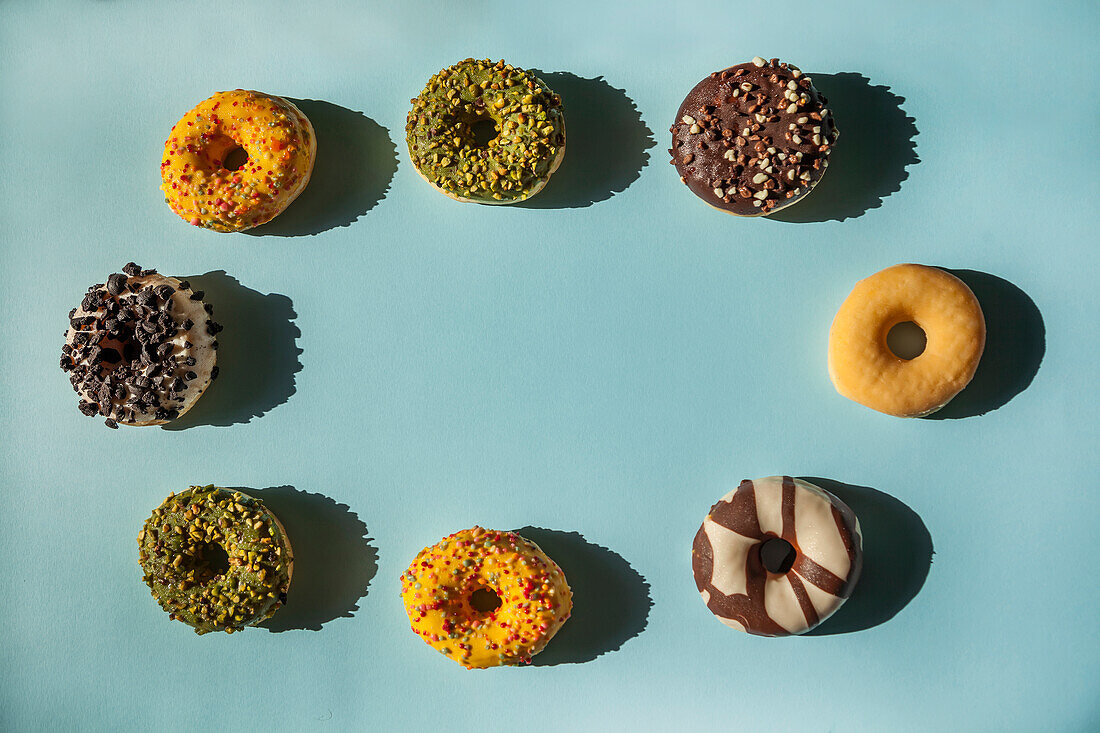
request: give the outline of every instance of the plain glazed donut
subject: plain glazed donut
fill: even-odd
[[[432,647],[468,669],[527,663],[542,650],[569,617],[572,609],[572,593],[560,568],[534,543],[512,532],[499,532],[476,527],[444,537],[439,543],[421,551],[401,577],[402,597],[413,631]],[[496,606],[478,603],[478,595],[496,598]]]
[[[561,99],[531,72],[497,61],[467,59],[433,75],[408,112],[406,128],[410,157],[418,173],[439,191],[459,201],[489,204],[509,204],[527,200],[542,190],[563,159],[565,151],[565,128]],[[474,129],[478,121],[490,121],[496,125],[497,136],[485,145],[478,144]]]
[[[980,304],[967,285],[953,275],[938,268],[912,264],[901,264],[887,268],[857,283],[836,314],[830,330],[827,368],[833,383],[840,394],[875,410],[898,417],[918,417],[932,413],[944,406],[971,381],[984,350],[986,327]],[[927,339],[924,351],[910,361],[898,357],[887,347],[886,336],[894,325],[911,321],[923,330]]]
[[[293,553],[285,528],[263,502],[240,492],[211,486],[193,486],[179,494],[171,494],[152,514],[138,535],[139,558],[146,582],[155,600],[172,618],[188,624],[199,634],[220,630],[231,633],[269,618],[284,604],[293,573]]]
[[[838,133],[826,100],[798,68],[773,58],[769,62],[757,56],[753,61],[715,72],[698,83],[682,102],[670,131],[673,135],[670,161],[691,191],[712,206],[738,216],[755,216],[772,214],[806,197],[824,174]]]
[[[858,519],[844,503],[819,487],[792,477],[771,477],[753,481],[747,479],[713,506],[695,536],[692,552],[692,565],[696,585],[709,610],[724,624],[751,634],[774,637],[806,633],[832,615],[851,594],[862,569],[862,541]],[[768,557],[775,546],[781,546],[779,557]]]
[[[306,117],[293,103],[276,96],[238,89],[234,91],[217,93],[188,112],[175,126],[166,142],[161,168],[164,199],[180,217],[191,224],[221,232],[243,231],[267,222],[285,210],[307,185],[315,162],[316,144],[313,127]],[[227,156],[239,147],[249,156],[239,170],[228,170],[225,166]]]
[[[60,364],[80,398],[78,406],[84,415],[105,417],[107,427],[160,425],[176,419],[191,409],[218,374],[216,336],[223,328],[211,319],[212,307],[203,302],[204,292],[192,290],[188,282],[145,270],[131,262],[121,272],[110,275],[105,284],[91,286],[78,307],[70,312]]]

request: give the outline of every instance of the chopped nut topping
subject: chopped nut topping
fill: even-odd
[[[673,125],[672,161],[684,182],[708,202],[737,214],[766,214],[804,194],[822,176],[836,132],[825,107],[826,101],[813,87],[809,78],[790,65],[757,57],[752,61],[710,75],[695,87],[681,106],[678,118],[683,125]]]

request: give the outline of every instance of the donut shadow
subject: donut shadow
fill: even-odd
[[[861,575],[851,596],[835,614],[805,635],[823,636],[857,632],[883,624],[899,613],[921,590],[930,571],[934,550],[931,536],[923,521],[912,509],[896,498],[874,489],[816,477],[801,478],[830,492],[850,507],[859,519],[862,534],[863,564]]]
[[[578,533],[530,527],[514,530],[520,535],[534,542],[561,567],[572,590],[574,605],[572,615],[543,651],[533,658],[532,665],[541,666],[588,662],[604,654],[618,650],[625,642],[641,633],[646,628],[649,611],[652,606],[648,582],[619,555],[613,551],[590,542]]]
[[[831,155],[828,170],[811,194],[802,201],[765,218],[790,223],[809,223],[844,220],[861,216],[869,210],[880,207],[884,199],[900,190],[901,183],[908,178],[907,167],[921,162],[916,153],[915,138],[919,133],[914,120],[900,107],[906,99],[891,92],[888,86],[874,85],[860,73],[845,72],[836,74],[818,73],[810,74],[815,87],[828,99],[828,107],[833,110],[840,136]]]
[[[970,287],[980,303],[986,323],[986,346],[972,382],[942,408],[925,419],[955,419],[978,416],[1000,408],[1030,385],[1037,373],[1045,353],[1045,327],[1041,313],[1029,296],[1013,284],[996,276],[979,271],[946,269]]]
[[[324,101],[289,99],[307,116],[313,125],[317,140],[317,154],[311,179],[303,192],[284,212],[268,223],[246,232],[255,236],[282,236],[287,237],[313,235],[335,228],[348,226],[372,209],[385,197],[398,166],[397,150],[387,129],[362,113]]]
[[[642,119],[636,104],[625,92],[612,86],[601,76],[589,79],[567,72],[546,72],[532,70],[549,88],[562,97],[566,126],[566,150],[561,165],[541,192],[516,206],[538,209],[584,208],[624,191],[636,180],[649,161],[648,149],[656,145],[652,132]]]
[[[295,391],[295,374],[302,369],[296,340],[301,334],[294,322],[296,315],[289,297],[277,293],[264,294],[243,286],[237,279],[220,270],[180,278],[189,282],[193,290],[205,292],[204,300],[214,307],[213,316],[225,329],[218,339],[218,376],[190,411],[162,427],[166,430],[181,430],[200,425],[225,427],[249,422],[288,400]]]
[[[358,609],[358,601],[365,596],[378,569],[378,551],[371,543],[367,527],[349,507],[321,494],[312,494],[287,485],[257,490],[238,488],[263,501],[284,526],[291,542],[294,561],[293,575],[285,606],[259,626],[275,633],[291,630],[320,630],[324,624],[336,619],[352,617]]]

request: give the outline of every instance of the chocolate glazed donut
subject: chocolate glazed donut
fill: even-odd
[[[821,179],[827,167],[829,154],[838,134],[826,100],[798,68],[773,58],[769,62],[757,56],[753,61],[710,74],[695,86],[680,106],[675,123],[670,129],[673,137],[670,153],[682,181],[698,196],[712,206],[742,217],[771,214],[804,198]]]
[[[859,521],[847,505],[817,486],[786,476],[744,481],[712,507],[694,539],[691,561],[696,584],[709,610],[728,626],[761,636],[785,636],[807,632],[833,614],[851,594],[863,567]],[[793,553],[780,559],[778,568],[768,549],[788,542]]]

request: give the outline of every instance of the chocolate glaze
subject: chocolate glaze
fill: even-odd
[[[738,215],[751,216],[772,213],[805,196],[824,174],[829,154],[838,134],[825,98],[813,86],[810,79],[797,68],[773,59],[759,66],[752,61],[712,73],[696,85],[681,104],[672,128],[672,161],[685,184],[708,204]]]
[[[761,559],[759,548],[776,534],[762,531],[759,523],[755,484],[750,480],[744,480],[729,499],[722,499],[712,507],[708,517],[712,522],[757,542],[747,555],[744,569],[747,593],[724,594],[716,588],[714,582],[714,552],[704,526],[700,527],[693,542],[692,565],[697,588],[707,601],[708,608],[718,617],[737,621],[748,633],[765,636],[787,636],[792,633],[770,617],[765,604],[765,588],[770,576]],[[849,597],[860,575],[862,564],[857,520],[851,509],[827,492],[817,487],[832,502],[832,515],[850,561],[847,577],[840,578],[811,559],[800,549],[795,528],[795,483],[791,477],[782,477],[782,522],[781,537],[792,545],[796,554],[795,561],[786,575],[805,618],[808,630],[823,621],[811,600],[805,586],[805,581],[828,593],[844,600]]]

